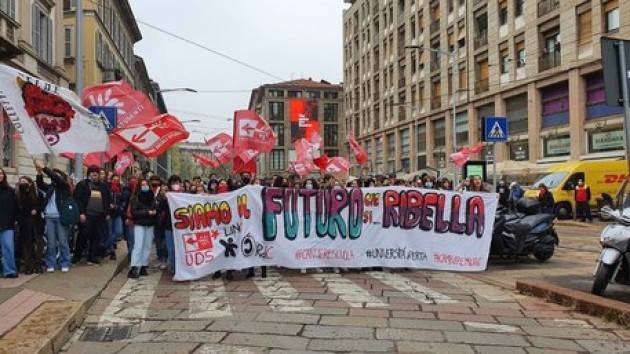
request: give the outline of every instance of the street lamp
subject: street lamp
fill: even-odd
[[[180,92],[184,92],[197,93],[198,91],[192,88],[170,88],[168,89],[162,89],[157,91],[157,93]]]
[[[405,49],[412,49],[422,51],[427,51],[441,55],[447,56],[452,63],[453,67],[453,82],[454,83],[456,77],[458,76],[457,55],[456,51],[450,52],[446,51],[436,48],[425,48],[424,46],[414,45],[405,46]],[[456,106],[457,108],[456,92],[455,88],[453,84],[451,97],[452,103],[453,134],[452,139],[453,137],[453,153],[457,153],[457,134],[456,125],[457,121],[456,116]],[[453,182],[453,185],[458,185],[458,175],[457,170],[455,170]]]

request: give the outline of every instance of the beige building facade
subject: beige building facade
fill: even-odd
[[[63,16],[63,5],[61,0],[0,0],[0,62],[60,86],[69,87],[69,79],[68,74],[64,67]],[[23,175],[34,176],[35,172],[32,161],[33,156],[29,155],[5,114],[0,119],[0,168],[4,169],[7,174],[11,184],[17,182],[18,177]],[[40,156],[60,168],[66,168],[68,164],[66,159]]]
[[[622,158],[624,154],[622,112],[620,108],[605,106],[599,37],[608,36],[630,39],[630,2],[614,0],[563,1],[557,0],[346,0],[350,5],[343,15],[345,125],[353,131],[370,154],[371,173],[412,172],[433,168],[444,171],[453,171],[448,157],[454,150],[480,142],[483,116],[508,116],[510,141],[496,145],[500,173],[522,177],[542,170],[551,163],[570,160],[612,158]],[[489,158],[486,151],[475,158]]]
[[[290,114],[290,103],[292,99],[305,99],[313,102],[317,110],[314,115],[319,123],[319,135],[325,140],[320,153],[326,153],[329,157],[338,156],[347,156],[346,139],[346,133],[343,122],[343,90],[342,86],[324,81],[302,80],[263,85],[253,90],[250,98],[249,109],[255,111],[268,121],[278,137],[276,145],[270,153],[263,154],[258,158],[257,165],[258,175],[267,176],[274,174],[286,174],[289,170],[291,162],[295,161],[296,157],[292,142],[297,138],[294,125],[292,133]]]

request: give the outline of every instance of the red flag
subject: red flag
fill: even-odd
[[[249,174],[253,176],[255,175],[257,171],[256,160],[252,159],[246,163],[238,156],[234,158],[233,163],[233,172],[237,174],[239,173],[246,172],[251,173]]]
[[[189,135],[185,128],[176,117],[168,114],[164,114],[156,117],[149,123],[131,126],[123,129],[118,129],[114,132],[131,144],[134,148],[147,157],[156,157],[162,154],[173,145],[181,141],[188,139]]]
[[[232,159],[233,151],[232,137],[225,133],[221,133],[217,135],[206,141],[206,143],[210,148],[211,152],[218,161],[223,164],[228,163]]]
[[[297,161],[293,162],[293,169],[299,176],[303,177],[308,175],[313,171],[317,169],[317,166],[312,163],[314,162],[308,161]]]
[[[132,153],[127,151],[126,151],[117,155],[116,163],[114,169],[115,167],[115,171],[118,175],[122,175],[128,167],[132,165],[134,162],[134,158]]]
[[[194,153],[192,155],[195,161],[203,166],[207,167],[218,168],[220,165],[220,163],[214,159],[208,156],[202,154]]]
[[[310,136],[308,137],[308,141],[313,144],[317,146],[317,150],[318,149],[323,145],[323,139],[319,134],[317,131],[310,133]]]
[[[126,149],[129,145],[127,142],[115,134],[109,134],[109,151],[102,153],[93,153],[85,154],[83,160],[83,165],[88,166],[95,165],[100,166],[110,161],[119,154]],[[65,153],[60,155],[69,159],[75,159],[75,153]]]
[[[134,90],[132,86],[123,81],[117,81],[115,82],[110,82],[100,85],[87,88],[84,90],[82,99],[84,107],[117,107],[117,128],[126,128],[133,125],[146,124],[152,122],[154,118],[160,114],[159,110],[145,94],[139,91]]]
[[[451,160],[455,163],[456,166],[461,167],[470,159],[470,155],[478,153],[482,151],[484,144],[481,142],[471,147],[464,147],[459,151],[450,155]]]
[[[368,161],[368,155],[364,148],[357,142],[352,134],[348,134],[348,141],[351,149],[354,155],[356,160],[359,165],[363,165],[367,163]]]
[[[267,122],[254,111],[245,110],[235,111],[234,126],[234,145],[235,155],[241,158],[244,163],[251,161],[258,154],[254,154],[253,151],[258,153],[271,151],[276,142],[276,137],[274,132]]]
[[[303,138],[302,138],[295,141],[293,145],[296,151],[297,161],[309,161],[314,159],[316,151],[319,150],[319,144],[315,144],[310,142]]]
[[[327,173],[335,174],[342,173],[346,173],[348,172],[350,168],[350,164],[348,160],[342,157],[334,157],[329,160],[329,161],[325,169]]]
[[[330,160],[326,154],[324,154],[319,157],[313,160],[314,164],[322,171],[325,171],[327,167]]]

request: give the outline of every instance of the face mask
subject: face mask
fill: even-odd
[[[171,187],[172,191],[176,192],[180,191],[181,187],[180,184],[173,184]]]
[[[142,186],[141,189],[142,192],[148,192],[150,191],[150,187],[148,186]]]
[[[431,182],[426,182],[425,185],[426,188],[431,188],[433,187],[433,183]]]
[[[342,188],[340,187],[342,186],[336,185],[332,188],[337,190],[340,189]]]
[[[306,189],[313,189],[313,184],[311,183],[307,183],[305,186]]]

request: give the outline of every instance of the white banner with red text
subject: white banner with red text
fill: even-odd
[[[196,195],[168,192],[176,254],[176,273],[174,279],[181,281],[199,279],[220,270],[232,270],[263,266],[278,266],[297,269],[319,267],[343,267],[352,268],[377,266],[460,271],[482,271],[486,269],[498,196],[488,193],[461,193],[400,187],[313,190],[248,186],[239,190],[219,195]]]

